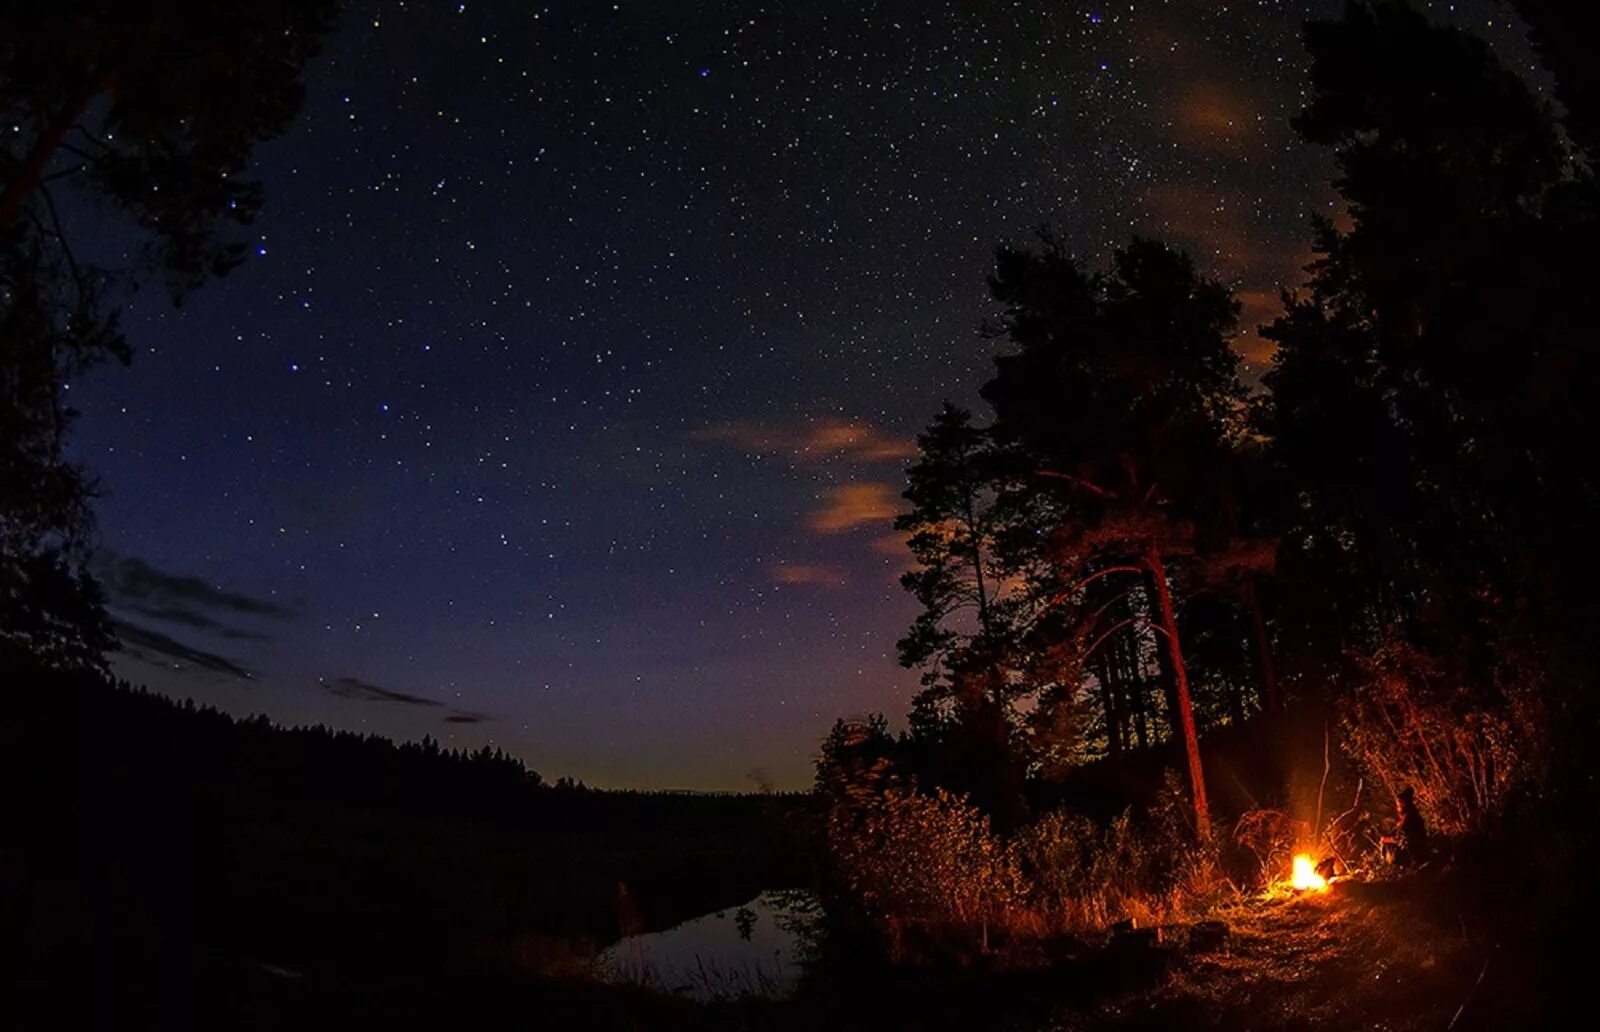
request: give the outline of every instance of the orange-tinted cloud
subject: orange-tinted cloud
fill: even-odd
[[[916,449],[913,441],[892,437],[866,422],[826,416],[797,424],[779,425],[737,421],[714,424],[695,431],[695,439],[723,442],[755,453],[787,455],[800,462],[817,463],[835,459],[859,463],[903,461],[915,455]]]
[[[1244,198],[1218,186],[1191,182],[1170,182],[1150,185],[1139,198],[1142,230],[1186,247],[1206,272],[1225,277],[1248,275],[1277,264],[1277,256],[1267,248],[1260,237],[1251,232],[1252,208]]]
[[[794,585],[808,585],[826,588],[840,588],[846,583],[846,576],[842,569],[832,566],[781,562],[773,568],[773,580],[779,584]]]
[[[1236,295],[1241,307],[1239,322],[1239,335],[1234,342],[1235,349],[1246,363],[1263,367],[1269,364],[1276,349],[1275,343],[1260,336],[1259,327],[1272,321],[1282,310],[1280,293],[1275,290],[1241,290]]]
[[[808,518],[808,526],[814,532],[826,535],[840,534],[863,526],[884,523],[892,519],[901,507],[897,491],[893,484],[879,482],[845,484],[829,488],[827,497],[822,507],[812,512]]]
[[[907,459],[917,454],[914,442],[889,437],[866,423],[840,420],[826,420],[814,425],[804,447],[808,453],[841,454],[866,462],[901,460]]]
[[[877,537],[872,542],[870,548],[876,553],[893,558],[910,559],[910,553],[905,537],[897,532]]]
[[[1241,139],[1255,125],[1255,116],[1241,93],[1235,88],[1216,80],[1189,82],[1177,97],[1172,126],[1174,136],[1182,143],[1195,148],[1208,149],[1232,145]]]

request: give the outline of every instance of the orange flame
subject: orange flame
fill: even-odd
[[[1305,854],[1298,854],[1293,859],[1291,886],[1298,891],[1325,891],[1328,884],[1325,878],[1318,874],[1312,858]]]

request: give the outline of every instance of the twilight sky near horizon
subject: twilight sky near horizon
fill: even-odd
[[[77,453],[102,479],[100,572],[128,642],[117,671],[164,692],[248,714],[513,751],[538,770],[610,786],[725,788],[804,785],[815,745],[838,714],[904,711],[917,676],[895,666],[894,645],[914,611],[895,581],[905,558],[889,527],[915,434],[946,398],[972,404],[989,367],[984,277],[994,246],[1048,222],[1090,262],[1138,231],[1178,241],[1242,296],[1246,329],[1237,347],[1258,368],[1266,353],[1252,332],[1307,257],[1307,215],[1330,207],[1327,157],[1296,142],[1288,125],[1305,89],[1299,22],[1334,2],[665,2],[356,2],[307,73],[308,104],[289,132],[257,153],[268,199],[250,262],[173,310],[155,290],[135,295],[125,318],[136,361],[75,382]],[[1499,2],[1421,4],[1476,28],[1512,55],[1519,36]]]

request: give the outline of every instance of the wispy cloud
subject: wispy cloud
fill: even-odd
[[[776,583],[788,585],[810,585],[829,589],[843,587],[847,580],[845,572],[838,566],[781,562],[774,566],[772,573],[773,579]]]
[[[841,461],[859,464],[902,462],[913,456],[916,450],[913,441],[892,436],[866,422],[831,416],[824,416],[788,424],[736,421],[716,423],[695,431],[692,436],[698,440],[724,443],[752,453],[783,455],[806,464]]]
[[[810,513],[806,525],[815,533],[826,535],[845,533],[864,526],[880,525],[880,529],[899,512],[901,505],[895,485],[884,482],[857,482],[830,487],[821,506]]]
[[[873,552],[887,557],[910,560],[910,553],[905,536],[898,532],[892,532],[874,538],[870,546]]]
[[[438,707],[443,704],[436,700],[382,687],[354,677],[343,676],[331,680],[319,679],[320,686],[330,693],[343,698],[370,701],[392,702],[415,706]]]
[[[279,619],[293,617],[294,610],[277,602],[219,588],[196,577],[159,570],[138,557],[107,555],[95,564],[95,574],[105,586],[109,601],[129,608],[167,613],[180,611],[189,614],[205,610]]]
[[[164,633],[116,618],[113,623],[115,633],[128,654],[150,664],[170,669],[195,668],[244,680],[252,680],[256,677],[252,671],[234,659],[186,644]]]
[[[121,608],[161,621],[185,626],[232,640],[257,641],[269,641],[269,636],[256,631],[231,626],[196,610],[176,605],[133,605],[123,602]]]
[[[445,703],[432,698],[381,686],[366,680],[350,676],[331,678],[318,678],[318,686],[333,695],[350,700],[390,703],[426,708],[445,708]],[[474,724],[486,721],[490,718],[485,714],[452,708],[442,719],[444,723],[459,724]]]
[[[149,626],[148,621],[215,639],[255,642],[270,640],[268,633],[237,625],[239,621],[283,621],[296,616],[294,609],[275,601],[227,590],[196,577],[158,569],[141,558],[101,552],[91,568],[105,589],[107,605],[114,617],[115,630],[129,656],[167,670],[199,670],[242,679],[254,679],[256,674],[240,661],[201,646],[182,641],[172,633]]]

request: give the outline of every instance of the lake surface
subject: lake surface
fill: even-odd
[[[752,995],[776,999],[789,995],[798,983],[808,942],[807,931],[816,911],[816,901],[807,892],[770,890],[741,906],[706,914],[663,931],[627,937],[604,951],[600,958],[601,972],[610,980],[642,984],[701,1000]]]

